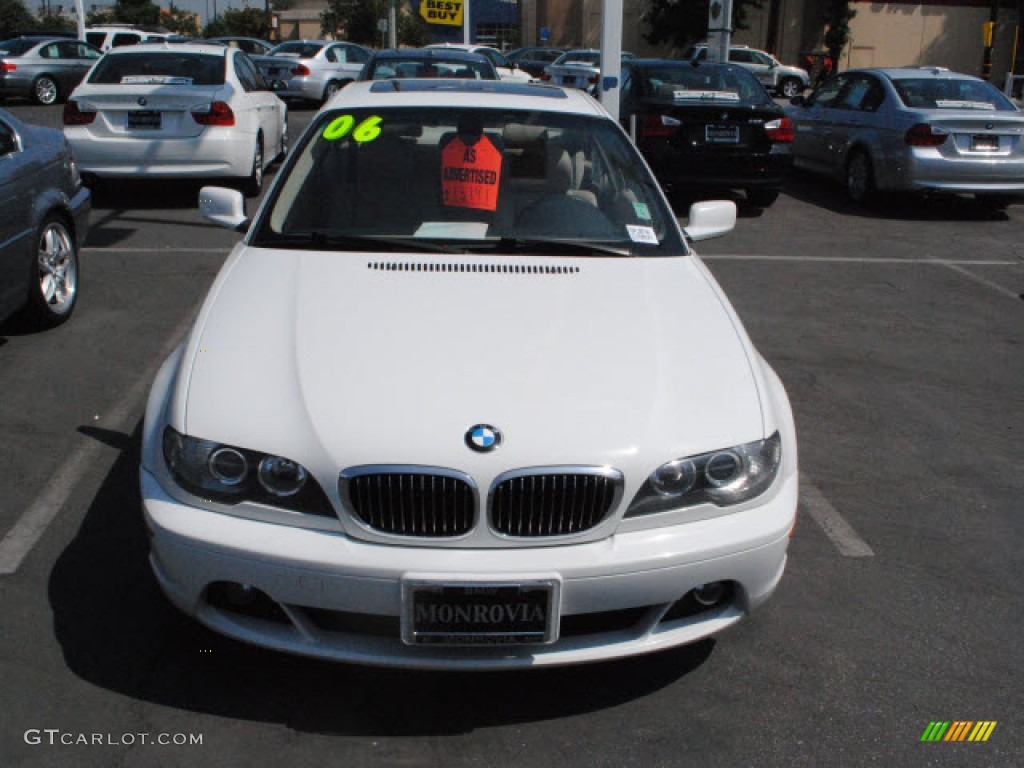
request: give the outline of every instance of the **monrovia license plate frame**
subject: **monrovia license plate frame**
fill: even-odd
[[[495,582],[410,579],[402,581],[402,605],[401,628],[403,642],[412,645],[500,646],[554,643],[558,639],[560,583],[557,579],[535,579]]]

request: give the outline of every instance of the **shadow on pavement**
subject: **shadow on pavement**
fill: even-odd
[[[844,187],[839,182],[801,170],[793,170],[787,177],[783,194],[808,204],[843,215],[875,219],[913,221],[1006,221],[1009,217],[1005,210],[994,210],[970,196],[953,194],[876,193],[872,200],[865,205],[854,203],[847,197]],[[1015,205],[1024,202],[1024,198],[1016,198]]]
[[[92,503],[78,532],[52,569],[48,590],[55,631],[69,669],[85,681],[121,694],[165,706],[236,719],[280,723],[303,732],[371,736],[404,736],[465,733],[484,727],[559,718],[612,707],[650,694],[672,684],[704,663],[715,646],[711,639],[680,649],[631,660],[558,669],[479,673],[390,670],[331,663],[263,650],[217,635],[182,615],[163,597],[148,565],[147,539],[141,515],[137,480],[141,423],[132,436],[83,426],[79,431],[123,450]]]

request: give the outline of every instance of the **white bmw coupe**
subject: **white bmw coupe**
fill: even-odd
[[[253,219],[247,218],[239,191],[206,187],[199,198],[208,219],[246,233],[221,270],[185,342],[167,359],[153,385],[145,422],[141,485],[154,574],[172,603],[210,627],[237,639],[290,652],[358,663],[425,668],[496,668],[577,663],[647,653],[694,641],[734,624],[771,595],[782,575],[797,505],[797,450],[791,410],[781,381],[756,351],[722,291],[686,242],[727,233],[735,224],[731,202],[696,203],[684,234],[650,171],[621,128],[588,94],[549,86],[466,80],[395,80],[351,84],[314,118]]]

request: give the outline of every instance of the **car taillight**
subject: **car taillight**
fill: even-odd
[[[794,131],[792,123],[789,118],[784,117],[782,118],[767,122],[764,125],[765,134],[769,141],[782,143],[793,142],[794,138]]]
[[[292,69],[292,73],[296,76],[308,76],[311,74],[310,69],[306,66],[302,64],[296,64]]]
[[[63,125],[67,126],[84,125],[91,124],[95,119],[97,112],[93,109],[82,109],[76,101],[70,100],[65,103],[63,110]]]
[[[7,72],[12,72],[16,70],[17,66],[13,63],[5,61],[0,61],[0,70]]]
[[[588,82],[590,84],[597,84],[599,81],[599,75],[596,73],[589,77]]]
[[[660,137],[669,138],[673,136],[677,127],[681,124],[679,120],[664,115],[648,114],[642,120],[639,127],[639,135],[644,138],[658,138]]]
[[[910,146],[933,147],[938,146],[944,143],[949,135],[948,132],[942,129],[935,129],[931,125],[922,123],[923,124],[917,124],[908,129],[905,135],[905,143]]]
[[[220,101],[215,101],[210,104],[208,110],[191,112],[193,118],[197,124],[208,126],[222,126],[227,127],[235,125],[235,117],[233,112],[227,103]]]

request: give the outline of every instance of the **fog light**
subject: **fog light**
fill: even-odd
[[[721,600],[725,593],[725,585],[721,582],[713,582],[696,587],[693,591],[694,598],[700,605],[708,607],[715,605]]]

